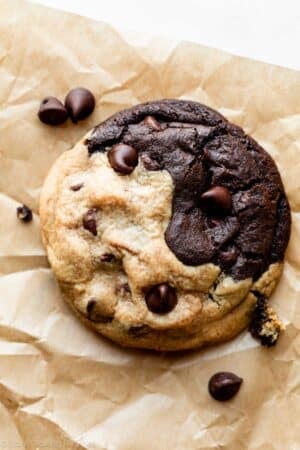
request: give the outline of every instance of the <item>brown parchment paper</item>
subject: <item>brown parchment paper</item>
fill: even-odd
[[[234,450],[300,450],[300,293],[300,73],[257,62],[186,42],[149,41],[142,36],[128,39],[106,24],[14,0],[0,0],[0,271],[0,449],[191,450],[229,449]],[[215,108],[255,137],[270,153],[278,164],[293,211],[293,229],[282,280],[273,298],[273,304],[286,324],[286,330],[276,347],[268,350],[259,346],[246,332],[230,343],[203,351],[171,355],[121,349],[89,331],[75,319],[62,300],[41,244],[37,211],[40,189],[49,167],[62,152],[68,149],[90,128],[114,112],[142,101],[171,97],[197,100]],[[97,95],[96,112],[87,120],[76,125],[69,123],[55,129],[41,124],[36,115],[40,101],[44,96],[53,95],[63,99],[69,89],[79,85],[87,86]],[[207,383],[210,376],[219,370],[232,370],[244,378],[242,389],[234,400],[224,405],[209,398]],[[35,212],[33,224],[25,225],[16,220],[15,208],[20,202],[28,204]]]

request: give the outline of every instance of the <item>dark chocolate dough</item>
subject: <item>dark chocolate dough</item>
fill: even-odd
[[[241,128],[228,122],[222,115],[203,105],[192,101],[162,100],[138,105],[118,113],[96,127],[87,142],[88,150],[90,155],[96,152],[106,152],[115,144],[121,143],[134,147],[147,170],[167,170],[172,178],[174,185],[172,217],[165,233],[166,242],[178,259],[187,265],[196,265],[212,262],[220,266],[224,272],[239,280],[249,277],[256,279],[266,270],[270,263],[282,260],[288,242],[290,231],[290,211],[279,173],[272,159],[257,142],[245,134]],[[225,187],[230,193],[231,207],[219,211],[205,207],[201,203],[201,196],[207,191],[216,186]]]

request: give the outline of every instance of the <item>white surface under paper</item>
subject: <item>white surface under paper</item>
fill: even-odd
[[[300,69],[300,58],[297,49],[297,45],[300,41],[300,0],[184,0],[150,0],[111,0],[104,2],[93,0],[34,0],[34,1],[99,20],[107,21],[120,29],[135,31],[139,31],[144,38],[145,33],[153,35],[160,35],[176,39],[189,40],[244,56],[295,69]]]

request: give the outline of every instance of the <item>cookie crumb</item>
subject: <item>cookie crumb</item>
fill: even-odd
[[[279,337],[280,333],[284,328],[284,326],[273,309],[269,306],[265,297],[261,294],[255,291],[254,294],[257,298],[257,303],[253,315],[249,330],[252,336],[260,341],[263,346],[271,347],[275,345]]]

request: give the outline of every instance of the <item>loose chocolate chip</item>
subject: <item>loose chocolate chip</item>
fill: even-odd
[[[110,163],[114,170],[118,172],[123,175],[131,173],[138,164],[138,154],[136,150],[131,146],[122,143],[114,145],[108,153],[108,158]]]
[[[82,221],[83,225],[84,228],[90,232],[95,236],[97,235],[97,229],[96,216],[97,210],[94,208],[90,209],[84,214]]]
[[[236,248],[231,248],[227,250],[225,250],[220,252],[220,260],[222,264],[226,267],[229,267],[233,265],[236,261],[238,256],[238,252]]]
[[[238,392],[243,381],[244,380],[233,373],[229,372],[218,372],[211,377],[209,381],[209,392],[213,398],[219,401],[226,401],[230,399],[235,396]]]
[[[161,130],[161,126],[159,122],[152,116],[148,116],[144,119],[144,123],[151,128],[156,131],[160,131]]]
[[[218,186],[214,186],[202,194],[200,198],[201,205],[207,212],[217,214],[221,214],[229,212],[232,204],[231,195],[229,191],[226,187]]]
[[[67,120],[68,116],[67,110],[60,100],[52,96],[46,98],[41,102],[38,114],[40,121],[46,124],[54,126],[63,124]]]
[[[65,99],[65,106],[73,123],[77,123],[79,121],[84,119],[90,115],[93,111],[95,107],[95,98],[93,94],[85,88],[79,87],[71,90],[67,95]]]
[[[100,258],[101,262],[109,262],[107,263],[114,261],[116,259],[114,255],[112,254],[106,253],[102,255],[101,256]]]
[[[113,318],[112,316],[106,316],[102,314],[99,313],[96,308],[97,308],[97,303],[96,299],[92,298],[88,302],[86,309],[87,311],[88,319],[94,322],[101,323],[108,323],[112,322]]]
[[[156,285],[152,287],[147,291],[145,295],[145,299],[148,309],[152,312],[158,314],[165,314],[173,310],[177,303],[177,297],[175,289],[166,283],[161,283],[163,284]]]
[[[79,184],[76,184],[70,187],[70,188],[72,191],[76,191],[80,190],[83,186],[85,184],[81,183],[77,183]]]
[[[31,221],[33,217],[31,209],[25,205],[23,205],[18,207],[17,208],[17,217],[24,222],[29,222]]]

